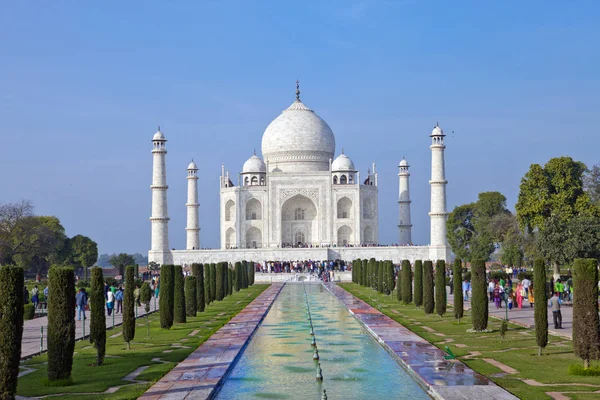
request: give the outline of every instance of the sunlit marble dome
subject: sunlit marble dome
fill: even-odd
[[[445,136],[443,131],[441,127],[436,123],[436,126],[434,127],[430,136]]]
[[[187,169],[190,170],[196,170],[198,169],[197,166],[193,160],[192,161],[188,166]]]
[[[244,164],[243,166],[242,173],[265,173],[266,171],[266,166],[262,159],[259,157],[255,155],[254,155],[248,159]]]
[[[159,130],[155,133],[153,137],[153,141],[163,141],[165,140],[165,136],[164,135],[160,130],[160,127]]]
[[[407,161],[406,159],[402,159],[399,164],[399,167],[407,167],[409,166]]]
[[[273,120],[266,129],[262,138],[262,154],[270,169],[277,167],[284,172],[327,171],[329,167],[329,160],[333,158],[335,150],[335,137],[329,125],[309,108],[299,99],[299,90],[296,91],[297,97],[294,103]]]
[[[355,171],[355,168],[354,164],[350,158],[343,153],[335,159],[332,164],[332,172],[341,171]]]

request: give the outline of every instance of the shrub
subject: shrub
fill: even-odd
[[[548,321],[547,306],[548,302],[546,288],[546,267],[544,261],[545,260],[537,259],[534,262],[534,277],[533,281],[534,307],[534,319],[535,323],[536,339],[538,347],[538,355],[542,355],[542,349],[546,347],[548,343]]]
[[[435,308],[436,312],[439,316],[443,316],[446,311],[446,305],[447,301],[446,294],[446,278],[445,274],[446,270],[446,265],[444,260],[437,260],[436,264],[435,291]]]
[[[399,277],[401,274],[401,279],[398,280],[399,284],[398,286],[401,286],[401,290],[402,300],[404,304],[408,304],[412,302],[413,298],[412,289],[412,280],[411,265],[409,260],[402,260],[402,269],[399,273]]]
[[[374,277],[376,266],[376,262],[375,258],[371,258],[368,262],[368,271],[367,280],[368,284],[367,286],[372,288],[376,288],[376,279],[374,279]]]
[[[227,297],[229,294],[229,275],[228,270],[229,272],[229,266],[228,262],[224,262],[223,270],[224,280],[224,297]]]
[[[419,307],[423,305],[423,265],[421,260],[416,260],[414,264],[414,302],[416,307]]]
[[[96,349],[96,365],[98,366],[102,365],[104,360],[106,347],[106,325],[105,308],[104,285],[103,270],[99,267],[93,267],[91,270],[91,277],[90,300],[89,299],[91,317],[90,324],[90,332],[89,339]]]
[[[162,265],[160,271],[160,289],[159,304],[160,324],[162,329],[169,329],[173,326],[174,314],[174,265]]]
[[[0,307],[0,398],[5,399],[14,399],[17,388],[20,361],[23,330],[23,325],[24,299],[23,295],[24,279],[24,273],[23,268],[5,265],[0,267]]]
[[[600,358],[600,325],[598,311],[598,271],[597,267],[598,263],[596,259],[576,259],[574,262],[573,284],[575,289],[573,305],[573,343],[575,355],[584,361],[584,368],[588,369],[590,360],[596,360]]]
[[[130,342],[135,338],[135,302],[134,298],[135,282],[135,267],[129,265],[125,270],[125,285],[123,301],[123,338],[127,345],[127,349],[130,349]]]
[[[434,312],[435,303],[434,298],[434,289],[433,266],[432,261],[428,260],[423,263],[423,305],[425,314],[430,314]]]
[[[248,274],[247,261],[243,260],[242,263],[242,284],[241,288],[246,289],[248,286]]]
[[[377,264],[377,278],[378,276],[377,284],[377,288],[379,293],[384,293],[384,285],[385,281],[384,272],[385,268],[384,267],[384,261],[378,261]]]
[[[33,304],[25,304],[24,306],[23,319],[26,320],[30,320],[34,319],[35,315],[35,308]],[[1,399],[1,394],[0,397]]]
[[[192,273],[196,278],[196,293],[197,303],[196,307],[198,312],[203,312],[205,308],[205,303],[204,280],[204,271],[203,264],[192,264]]]
[[[454,306],[454,317],[460,321],[464,314],[464,310],[462,286],[461,275],[462,277],[462,263],[460,259],[455,259],[453,267],[453,284]]]
[[[579,364],[575,364],[573,365],[569,365],[568,369],[568,373],[571,375],[580,376],[600,376],[600,366],[592,367],[585,368]]]
[[[471,302],[472,312],[471,312],[473,327],[473,331],[483,331],[487,329],[488,321],[488,303],[486,277],[485,260],[474,260],[471,265],[471,270],[472,276],[471,285],[472,297]]]
[[[184,277],[183,275],[181,266],[177,265],[174,268],[174,323],[186,323],[186,314],[185,291]]]
[[[241,276],[242,265],[239,261],[235,263],[235,281],[234,288],[236,292],[240,290],[242,287],[242,274]]]
[[[185,292],[186,300],[185,298],[186,312],[186,316],[191,317],[195,317],[197,312],[197,278],[194,276],[187,276],[185,279]]]
[[[209,305],[211,302],[211,292],[210,283],[211,279],[210,275],[211,271],[210,264],[206,264],[204,269],[205,277],[204,276],[205,282],[204,288],[205,290],[205,307]]]
[[[48,364],[47,369],[49,381],[66,380],[70,381],[73,361],[73,355],[75,343],[75,280],[73,267],[52,267],[49,271],[49,289],[50,297],[48,307],[48,326],[47,330],[48,352]]]

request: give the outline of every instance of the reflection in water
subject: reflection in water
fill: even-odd
[[[218,395],[217,399],[320,399],[325,388],[329,399],[430,399],[423,390],[397,363],[362,327],[336,299],[319,284],[286,284]],[[313,360],[314,349],[310,344],[310,324],[306,312],[305,291],[309,305],[320,361]],[[323,381],[315,380],[318,363],[322,366]]]

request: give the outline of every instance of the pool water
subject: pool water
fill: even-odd
[[[431,399],[428,395],[343,306],[320,284],[286,284],[218,394],[216,399],[320,399],[325,388],[329,400],[338,399]],[[308,317],[307,302],[320,360],[313,360],[314,348],[311,344],[310,323]],[[323,381],[316,380],[318,362],[322,370]]]

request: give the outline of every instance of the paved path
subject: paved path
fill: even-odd
[[[572,330],[573,310],[572,306],[561,306],[562,324],[563,329],[554,329],[553,318],[551,308],[548,308],[548,314],[549,332],[561,336],[572,339]],[[533,328],[535,323],[534,318],[534,308],[530,306],[526,299],[524,300],[522,309],[514,308],[508,311],[508,317],[509,321],[528,327]],[[506,316],[506,309],[504,303],[500,309],[496,308],[493,302],[490,302],[488,307],[489,311],[489,315],[504,319]],[[464,309],[471,309],[470,299],[464,303]],[[450,295],[448,289],[448,303],[453,305],[453,295]]]
[[[21,352],[21,358],[28,358],[47,350],[47,333],[48,317],[44,316],[30,320],[24,321],[24,327]],[[76,321],[76,340],[83,338],[83,321]],[[87,318],[85,321],[85,336],[89,335],[90,327],[90,313],[88,310],[86,313]],[[122,314],[116,314],[114,318],[114,326],[119,326],[122,322]],[[150,312],[156,311],[158,307],[158,298],[155,303],[154,297],[150,304]],[[108,329],[113,326],[113,317],[106,316],[106,325]],[[137,307],[138,316],[145,315],[144,307]],[[43,341],[42,338],[42,326],[43,328]],[[109,330],[106,335],[111,335]]]
[[[417,335],[400,324],[351,294],[335,284],[325,284],[326,288],[344,304],[348,309],[388,351],[396,356],[421,384],[427,387],[432,397],[450,400],[516,400],[517,398],[482,375],[474,371],[458,360],[445,360],[446,353]]]
[[[234,366],[235,361],[246,345],[268,312],[273,302],[283,287],[283,283],[273,283],[255,299],[214,334],[196,350],[174,368],[138,399],[147,400],[153,400],[204,399],[209,398]]]

